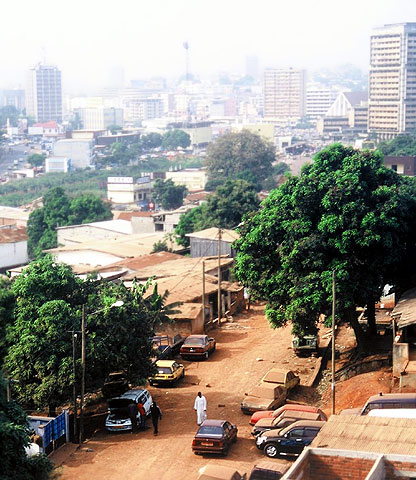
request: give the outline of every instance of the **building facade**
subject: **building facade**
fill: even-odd
[[[55,66],[38,64],[29,71],[27,82],[26,97],[26,104],[27,114],[35,118],[39,122],[43,122],[54,121],[60,123],[62,122],[62,96],[61,71]]]
[[[116,125],[122,127],[124,123],[123,112],[123,108],[102,107],[97,108],[82,108],[74,110],[79,116],[82,122],[83,128],[87,130],[100,130],[108,128],[109,126]]]
[[[316,119],[325,115],[338,95],[338,91],[328,88],[311,86],[307,88],[306,95],[306,116],[311,119]]]
[[[368,128],[370,133],[375,133],[380,139],[388,139],[393,138],[400,134],[412,132],[416,129],[416,23],[404,23],[400,24],[385,25],[374,29],[370,42],[369,102],[369,123]]]
[[[305,85],[306,79],[306,74],[305,70],[288,68],[286,69],[266,69],[264,75],[264,117],[280,122],[287,123],[298,120],[306,114],[306,89]]]

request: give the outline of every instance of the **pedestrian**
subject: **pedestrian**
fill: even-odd
[[[132,433],[138,432],[137,431],[137,416],[138,410],[137,405],[135,402],[131,402],[128,406],[128,411],[129,417],[131,421],[132,427]]]
[[[142,402],[139,402],[138,405],[138,410],[140,414],[140,429],[144,430],[146,427],[146,413],[143,405]]]
[[[205,421],[207,416],[206,412],[207,404],[206,399],[202,394],[201,392],[198,392],[197,397],[195,398],[194,407],[195,411],[196,409],[197,417],[197,424],[200,425]]]
[[[154,430],[154,435],[158,435],[158,421],[162,419],[162,414],[161,410],[157,404],[155,400],[153,402],[150,409],[151,413],[153,426]]]
[[[250,310],[251,300],[251,295],[250,291],[248,287],[244,287],[244,293],[245,307],[248,312]]]

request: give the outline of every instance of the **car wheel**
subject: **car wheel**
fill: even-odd
[[[237,435],[236,435],[233,440],[233,443],[236,443],[237,441]]]
[[[228,455],[228,448],[224,449],[222,453],[224,457]]]
[[[264,450],[265,454],[270,458],[274,458],[278,456],[279,455],[279,451],[275,444],[270,443],[265,445]]]
[[[207,352],[209,351],[205,352],[204,357],[206,359],[210,358],[209,357],[209,352]]]

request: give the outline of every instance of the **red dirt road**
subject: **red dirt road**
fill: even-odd
[[[262,307],[255,306],[251,314],[243,313],[232,323],[228,323],[211,333],[217,339],[217,350],[208,361],[194,362],[184,362],[186,369],[185,379],[175,388],[149,388],[152,395],[158,402],[163,412],[159,435],[154,437],[151,429],[135,434],[111,434],[102,430],[86,443],[83,449],[78,449],[63,460],[64,450],[56,455],[55,460],[58,464],[63,461],[60,471],[62,480],[131,480],[136,479],[157,480],[196,479],[200,468],[208,463],[217,463],[236,466],[241,473],[250,471],[255,462],[267,458],[256,448],[250,433],[249,418],[240,412],[240,403],[246,392],[257,383],[268,369],[274,366],[283,366],[299,373],[302,382],[310,378],[316,359],[296,358],[290,347],[290,327],[273,331],[265,320]],[[191,443],[197,427],[193,404],[196,394],[200,389],[206,397],[208,418],[224,418],[238,425],[238,443],[233,445],[228,456],[224,458],[217,456],[195,456],[191,450]],[[308,389],[300,386],[300,391],[308,398]],[[275,462],[287,463],[280,459]]]

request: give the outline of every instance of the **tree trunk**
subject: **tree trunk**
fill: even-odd
[[[344,317],[350,324],[354,331],[356,339],[357,344],[357,348],[359,352],[365,352],[367,344],[367,339],[365,333],[362,328],[358,321],[356,313],[355,306],[345,312]]]
[[[377,335],[377,331],[375,313],[375,303],[373,298],[369,298],[367,302],[367,314],[368,332],[369,336],[372,336]]]
[[[48,408],[49,409],[48,416],[51,417],[56,417],[56,405],[49,405]]]

